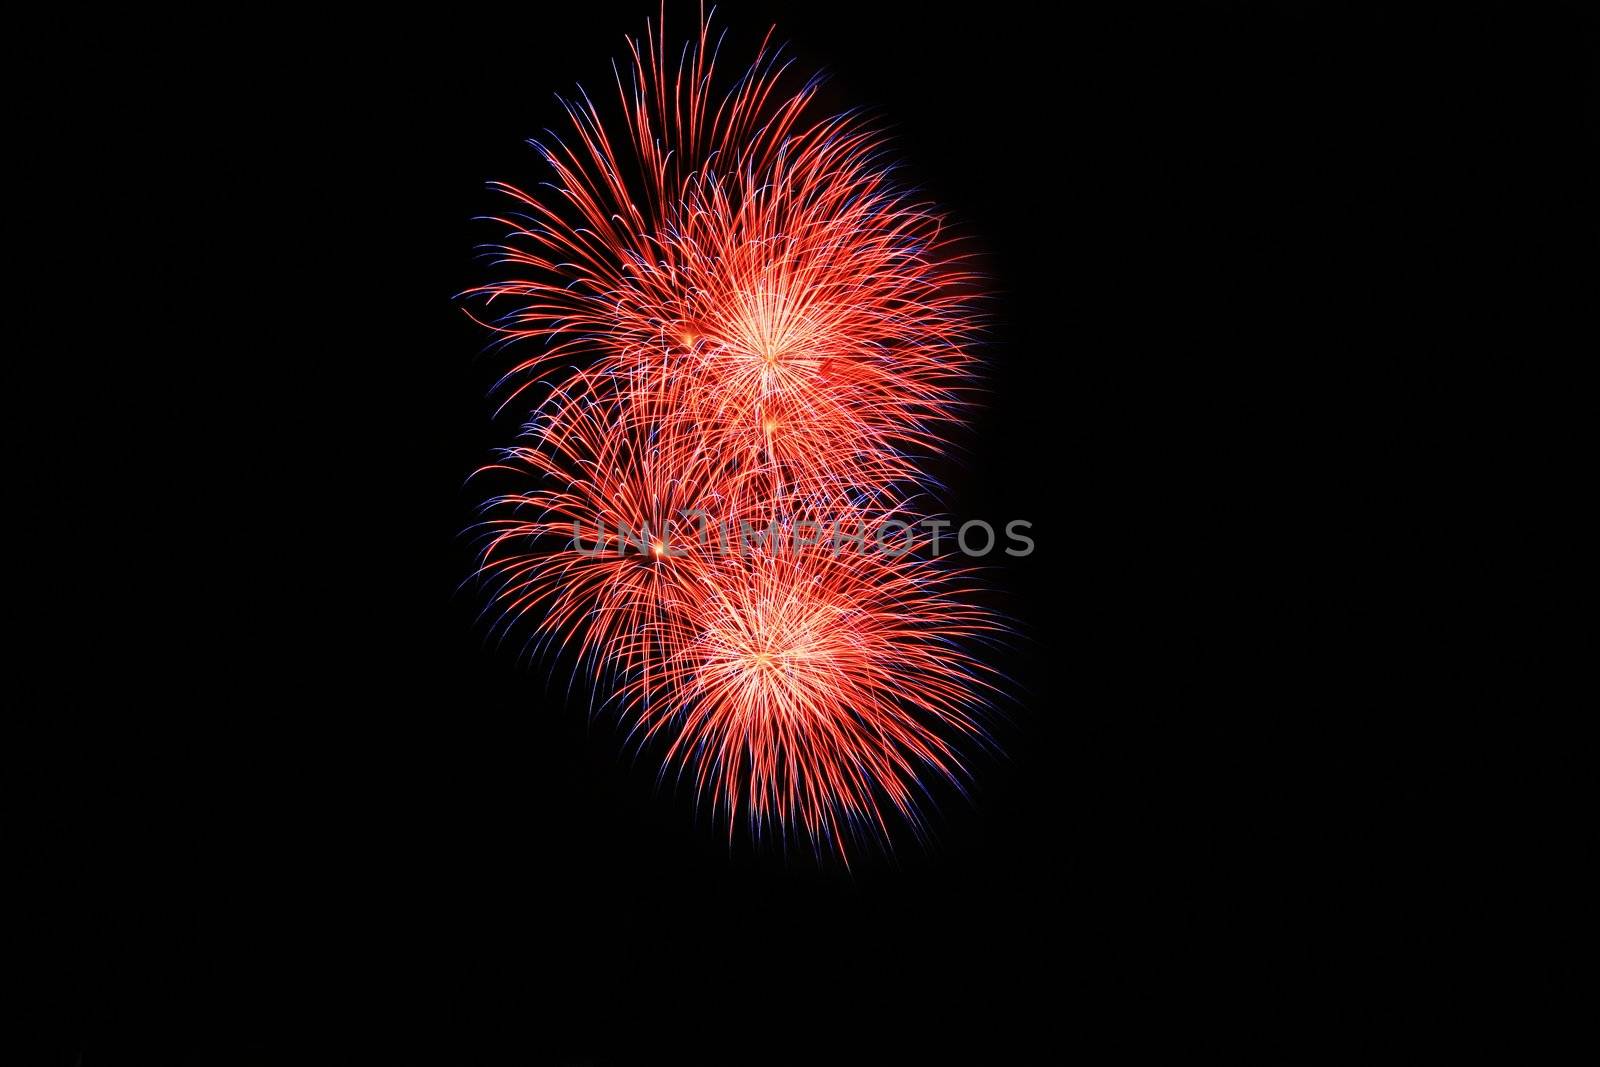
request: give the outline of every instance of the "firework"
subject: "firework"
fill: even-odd
[[[883,522],[927,485],[919,460],[944,448],[941,435],[968,402],[975,282],[935,211],[895,183],[879,137],[856,116],[814,116],[815,79],[789,90],[785,60],[767,42],[729,92],[716,92],[715,49],[703,18],[697,40],[670,62],[661,33],[629,42],[632,64],[617,77],[619,123],[610,123],[587,95],[566,104],[572,133],[538,145],[554,176],[537,196],[500,184],[517,205],[491,258],[509,276],[470,291],[498,342],[521,353],[504,375],[504,403],[530,410],[522,438],[489,468],[525,487],[487,502],[481,570],[498,626],[531,617],[542,640],[570,650],[602,696],[608,696],[733,825],[742,818],[757,835],[799,833],[844,855],[848,840],[889,836],[890,814],[920,831],[917,798],[927,777],[962,778],[961,744],[975,739],[990,677],[970,648],[997,628],[970,600],[970,578],[929,561],[789,537],[806,523]],[[773,532],[753,547],[743,535],[751,527]]]
[[[508,450],[484,472],[497,470],[534,487],[530,490],[499,495],[486,502],[480,574],[492,588],[491,603],[500,624],[509,624],[533,610],[540,614],[542,632],[570,645],[599,683],[610,672],[649,671],[657,653],[652,636],[677,587],[695,567],[705,567],[714,546],[698,535],[699,517],[724,513],[723,491],[729,473],[687,424],[662,407],[658,393],[644,392],[625,404],[595,402],[586,377],[579,375],[573,393],[560,393],[525,434],[523,443]]]
[[[578,363],[592,384],[650,382],[724,454],[766,466],[772,482],[761,493],[808,499],[887,494],[920,476],[914,459],[939,448],[938,427],[957,415],[969,389],[972,282],[933,210],[910,199],[891,179],[878,137],[855,116],[808,118],[815,82],[786,95],[778,86],[783,64],[765,47],[733,94],[715,96],[705,28],[673,72],[658,34],[633,47],[632,83],[617,79],[624,129],[614,138],[589,98],[566,105],[576,132],[572,145],[540,145],[555,174],[555,195],[540,199],[509,185],[500,186],[519,206],[495,260],[522,275],[475,288],[501,341],[532,342],[536,350],[506,372],[507,405]],[[569,379],[550,390],[562,398],[578,391]]]
[[[982,736],[974,713],[991,687],[991,675],[970,649],[999,632],[991,616],[967,602],[966,576],[917,559],[872,553],[808,551],[744,555],[727,559],[685,585],[664,624],[680,632],[662,644],[674,650],[653,682],[655,698],[641,701],[638,728],[648,737],[663,731],[672,738],[666,759],[691,775],[697,792],[711,797],[731,828],[742,814],[754,833],[800,829],[816,844],[829,843],[843,856],[849,840],[889,835],[888,811],[919,831],[918,780],[928,774],[959,781],[965,770],[956,743]],[[628,692],[643,694],[643,682]]]

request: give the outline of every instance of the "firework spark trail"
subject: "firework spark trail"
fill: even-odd
[[[976,719],[990,697],[992,675],[971,649],[1000,627],[973,603],[970,577],[933,561],[823,545],[797,547],[788,537],[805,521],[883,523],[929,483],[917,460],[945,448],[941,435],[970,402],[975,280],[933,209],[912,199],[893,181],[880,138],[855,115],[812,117],[817,80],[786,90],[786,62],[769,41],[726,95],[714,91],[717,46],[703,17],[697,39],[671,64],[660,32],[629,42],[632,65],[615,79],[622,125],[613,128],[586,94],[565,104],[573,134],[538,145],[554,176],[537,196],[500,184],[518,206],[492,258],[510,277],[471,290],[498,342],[535,346],[504,374],[505,403],[532,409],[522,439],[485,470],[530,487],[487,502],[480,572],[502,626],[528,615],[544,639],[567,649],[634,722],[634,736],[666,746],[666,766],[676,766],[732,825],[742,814],[755,834],[798,832],[845,855],[847,840],[889,836],[889,813],[921,832],[917,801],[927,775],[958,782],[965,770],[956,745],[983,738]],[[690,515],[713,516],[723,530],[775,526],[782,534],[751,548],[685,529]]]

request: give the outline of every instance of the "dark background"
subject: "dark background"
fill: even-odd
[[[220,146],[190,187],[205,206],[192,269],[228,294],[204,363],[168,371],[167,398],[204,428],[163,430],[188,461],[162,480],[183,532],[182,565],[151,585],[131,638],[103,666],[118,697],[57,695],[47,868],[57,909],[62,1062],[494,1064],[910,1059],[1004,1062],[1224,1052],[1237,1062],[1325,1062],[1414,1050],[1385,1029],[1415,1018],[1425,972],[1457,949],[1437,927],[1432,854],[1441,822],[1424,773],[1444,714],[1417,663],[1441,638],[1425,617],[1439,562],[1431,532],[1457,448],[1451,435],[1467,337],[1513,370],[1556,311],[1593,293],[1593,192],[1593,28],[1575,5],[1228,3],[1105,5],[1114,15],[1051,14],[1036,6],[823,3],[730,5],[729,71],[775,20],[803,70],[830,71],[824,101],[881,115],[909,170],[981,250],[995,289],[986,399],[946,473],[955,515],[1034,521],[1035,555],[994,561],[995,603],[1018,619],[1018,647],[1000,656],[1018,695],[995,726],[1005,757],[977,759],[972,802],[944,798],[931,841],[841,868],[730,842],[563,681],[474,625],[465,476],[516,428],[490,417],[498,363],[452,296],[488,275],[473,246],[495,238],[490,178],[527,186],[544,176],[527,138],[561,120],[553,94],[581,82],[597,95],[652,5],[600,4],[236,27],[222,34],[176,117]]]

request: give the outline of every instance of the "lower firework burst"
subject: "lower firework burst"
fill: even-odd
[[[666,733],[671,739],[667,755],[735,826],[741,815],[757,835],[797,828],[817,843],[829,842],[844,857],[848,840],[890,835],[890,814],[920,833],[919,779],[930,774],[960,783],[965,773],[958,743],[983,736],[975,714],[985,705],[994,677],[971,649],[1000,632],[990,615],[966,602],[968,576],[926,560],[814,548],[798,552],[771,552],[726,559],[688,584],[667,625],[682,628],[656,689],[667,698],[640,702],[639,728],[647,735]]]

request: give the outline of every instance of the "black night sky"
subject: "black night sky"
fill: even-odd
[[[972,800],[941,795],[932,840],[843,870],[729,838],[577,691],[475,622],[467,475],[517,428],[488,398],[500,366],[454,296],[488,276],[474,246],[495,239],[493,179],[532,185],[545,175],[526,139],[562,122],[555,93],[600,86],[655,4],[604,3],[392,11],[360,23],[284,19],[251,45],[232,35],[206,66],[230,117],[187,116],[231,153],[199,182],[230,206],[216,234],[245,272],[227,283],[233,310],[271,335],[258,357],[216,330],[190,406],[249,443],[201,448],[177,490],[195,506],[192,559],[176,579],[210,607],[156,616],[142,637],[185,652],[168,674],[141,656],[139,711],[94,699],[63,713],[49,808],[62,923],[61,1063],[624,1064],[664,1062],[1129,1062],[1222,1055],[1237,1063],[1352,1062],[1376,1057],[1372,1034],[1403,1012],[1430,860],[1417,753],[1439,715],[1406,670],[1433,638],[1410,592],[1431,558],[1425,527],[1438,477],[1428,431],[1451,350],[1437,327],[1470,285],[1514,278],[1556,304],[1585,292],[1571,267],[1593,260],[1595,233],[1581,146],[1593,140],[1593,25],[1573,5],[1324,3],[1020,4],[733,3],[719,13],[731,68],[775,21],[801,69],[826,69],[825,102],[880,116],[911,179],[955,219],[994,282],[984,399],[943,474],[956,516],[1033,521],[1034,555],[993,561],[994,605],[1018,619],[1019,641],[1000,657],[1017,695],[994,728],[1005,755],[976,759]]]

